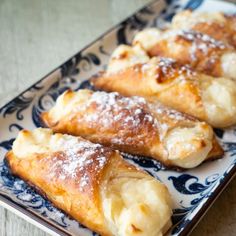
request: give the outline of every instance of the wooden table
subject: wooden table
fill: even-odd
[[[80,49],[99,35],[146,3],[151,0],[66,0],[0,0],[0,54],[1,58],[0,69],[0,105],[2,105],[27,87],[63,62]],[[193,232],[191,236],[211,236],[209,235],[220,236],[224,235],[231,236],[236,235],[236,178],[229,185]],[[23,220],[7,210],[0,207],[0,236],[44,236],[48,235],[39,229]]]

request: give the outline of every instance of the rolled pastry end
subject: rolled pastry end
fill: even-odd
[[[109,74],[116,73],[123,70],[136,64],[143,63],[147,62],[149,59],[149,57],[143,49],[138,45],[133,47],[126,45],[121,45],[116,48],[111,57],[106,73]]]
[[[14,141],[12,149],[14,154],[19,158],[23,159],[24,158],[28,157],[30,154],[35,153],[41,153],[49,151],[50,147],[49,148],[50,143],[49,141],[52,134],[52,130],[48,129],[38,128],[31,132],[26,130],[22,130],[18,135],[16,140]]]
[[[133,45],[138,45],[146,51],[148,51],[153,48],[161,37],[162,32],[159,29],[155,28],[150,28],[143,30],[136,34],[133,41]]]
[[[221,58],[221,65],[223,73],[224,76],[236,80],[236,53],[234,52],[227,52],[229,53],[224,53]]]
[[[203,100],[205,108],[208,118],[208,122],[215,127],[223,128],[224,127],[230,126],[236,124],[236,82],[233,80],[225,78],[218,78],[214,80],[213,79],[212,83],[208,84],[202,92]]]
[[[44,123],[46,127],[52,127],[56,126],[59,120],[68,114],[73,110],[76,109],[77,105],[81,102],[81,104],[84,100],[88,99],[88,95],[92,93],[92,91],[85,89],[81,90],[78,91],[80,92],[74,92],[70,90],[65,91],[62,95],[60,95],[56,101],[56,104],[49,111],[41,113],[41,118]]]
[[[61,150],[66,147],[65,146],[66,141],[74,139],[75,142],[78,139],[74,137],[69,135],[64,134],[64,135],[59,133],[53,134],[53,130],[46,128],[37,128],[32,131],[24,130],[20,131],[16,139],[13,144],[12,149],[14,155],[21,159],[22,159],[26,158],[35,153],[41,154],[39,153],[56,152]]]
[[[169,131],[165,139],[165,145],[168,152],[168,159],[171,163],[173,165],[183,168],[193,168],[197,166],[207,159],[208,155],[212,148],[213,135],[213,131],[210,126],[203,122],[199,123],[192,127],[178,127],[173,129]]]
[[[107,183],[108,188],[107,189],[103,196],[103,207],[105,218],[111,230],[114,235],[127,235],[132,236],[136,235],[143,236],[150,236],[163,235],[171,225],[171,220],[170,220],[172,212],[171,205],[171,199],[167,189],[162,183],[148,176],[144,178],[136,175],[128,177],[118,176]]]

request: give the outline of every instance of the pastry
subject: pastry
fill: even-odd
[[[50,110],[42,114],[42,119],[45,124],[55,132],[65,133],[83,137],[93,142],[99,143],[128,153],[152,157],[160,161],[166,166],[171,166],[185,168],[191,168],[195,167],[206,160],[222,156],[223,152],[216,140],[211,127],[204,122],[200,122],[193,118],[176,111],[163,106],[156,102],[149,103],[143,97],[123,97],[117,93],[95,92],[88,90],[80,90],[77,92],[67,91],[58,98],[54,107]]]
[[[193,12],[189,10],[185,10],[175,15],[172,20],[171,27],[173,29],[192,30],[200,32],[208,35],[217,40],[223,41],[225,44],[229,44],[236,48],[236,19],[235,15],[227,15],[221,12]]]
[[[51,130],[39,128],[31,132],[25,130],[20,132],[14,143],[11,151],[7,153],[6,158],[13,174],[18,176],[29,183],[34,186],[50,200],[54,205],[62,210],[78,221],[99,234],[105,236],[119,235],[120,236],[132,235],[149,236],[163,235],[171,225],[172,205],[171,199],[167,188],[160,182],[146,173],[140,170],[123,160],[118,151],[92,143],[79,137],[74,137],[69,135],[53,134]]]
[[[114,73],[137,64],[138,63],[144,63],[148,62],[150,58],[147,54],[139,45],[132,47],[131,47],[127,45],[121,45],[116,48],[116,49],[112,54],[112,56],[109,62],[109,66],[107,69],[109,73],[110,70],[113,74]]]
[[[172,59],[160,57],[154,57],[146,63],[138,62],[136,57],[136,64],[132,66],[124,62],[129,59],[119,57],[115,51],[115,57],[112,56],[106,72],[99,75],[92,79],[92,83],[96,88],[108,91],[116,91],[125,96],[131,96],[135,95],[144,97],[148,100],[157,100],[166,105],[182,112],[189,114],[207,122],[215,127],[225,127],[236,124],[236,81],[229,78],[219,77],[221,78],[216,78],[194,71],[188,66],[183,66]],[[110,64],[119,64],[119,62],[123,64],[123,69],[119,70],[112,70],[114,66],[110,68]],[[121,53],[124,54],[120,49],[116,49]],[[126,50],[122,45],[121,47]]]
[[[236,52],[232,46],[224,44],[222,41],[218,41],[205,34],[196,31],[188,30],[173,30],[161,31],[156,28],[151,28],[142,31],[137,34],[134,39],[133,44],[134,45],[142,47],[151,57],[156,56],[168,57],[172,58],[176,60],[182,64],[189,64],[193,68],[198,71],[212,76],[219,77],[228,77],[236,80]]]

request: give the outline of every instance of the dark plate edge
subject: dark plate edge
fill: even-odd
[[[8,205],[7,209],[11,211],[20,217],[24,219],[24,216],[30,219],[33,224],[40,229],[45,231],[44,229],[40,228],[39,224],[48,229],[53,233],[59,236],[59,235],[64,236],[69,236],[73,234],[69,234],[63,230],[58,225],[54,224],[49,221],[44,219],[37,214],[29,210],[25,207],[12,200],[0,192],[0,200],[4,205]],[[197,213],[189,223],[187,223],[183,230],[180,232],[179,236],[186,236],[190,234],[198,224],[223,191],[231,181],[236,175],[236,166],[235,164],[225,177],[221,179],[221,183],[219,185],[212,193]],[[35,82],[20,93],[14,97],[8,102],[0,108],[0,114],[5,107],[6,107],[14,100],[25,93],[32,88],[49,77],[52,74],[61,69],[63,65],[69,62],[80,53],[81,53],[115,29],[130,19],[134,15],[144,9],[151,6],[151,5],[155,4],[159,1],[165,1],[163,0],[152,0],[137,10],[120,22],[116,24],[99,36],[94,40],[90,43],[85,46],[73,55],[59,66],[52,70],[40,79]],[[236,3],[228,1],[226,3],[235,5]],[[224,2],[221,0],[217,0],[220,2]],[[169,3],[166,3],[168,8]]]
[[[45,220],[43,216],[41,218],[39,214],[34,213],[34,212],[27,209],[27,207],[23,206],[20,204],[14,201],[8,197],[4,195],[0,194],[0,207],[2,202],[4,208],[9,210],[15,214],[23,219],[25,219],[24,217],[28,218],[30,220],[26,222],[28,222],[33,224],[45,232],[52,233],[55,235],[62,236],[69,236],[72,234],[69,234],[60,227],[55,224],[54,224],[47,220]],[[40,226],[38,224],[42,225],[43,228],[40,228]]]

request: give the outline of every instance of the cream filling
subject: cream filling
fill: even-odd
[[[170,196],[165,186],[158,181],[146,175],[141,174],[145,176],[140,178],[130,177],[118,177],[107,183],[107,189],[103,192],[102,203],[105,218],[112,233],[118,236],[130,236],[134,235],[143,236],[162,236],[167,225],[170,226],[170,218],[172,214]]]
[[[202,88],[202,95],[205,108],[206,111],[208,116],[209,123],[216,127],[225,127],[231,125],[236,124],[236,82],[230,79],[224,78],[218,78],[213,80]]]
[[[82,89],[84,90],[80,90],[77,92],[69,91],[69,90],[64,92],[64,93],[57,98],[56,103],[50,110],[48,113],[49,113],[50,120],[55,123],[68,114],[73,110],[77,108],[77,106],[81,103],[83,103],[83,101],[88,99],[92,93],[90,90]]]
[[[200,123],[192,127],[179,127],[175,128],[168,132],[164,140],[166,148],[168,152],[168,158],[173,165],[184,168],[192,168],[197,166],[203,162],[207,158],[208,154],[212,148],[213,131],[212,131],[211,127],[204,123]]]
[[[221,65],[223,73],[224,76],[230,78],[235,79],[236,81],[236,53],[234,52],[229,52],[224,54],[223,54],[221,58]]]
[[[171,27],[175,29],[189,29],[191,28],[198,23],[204,22],[208,23],[215,22],[222,24],[226,23],[226,20],[223,14],[219,12],[210,13],[204,12],[200,12],[183,11],[174,16],[174,17],[172,20]]]
[[[52,129],[38,128],[30,132],[31,131],[28,131],[24,130],[20,132],[19,133],[15,141],[14,141],[12,149],[14,154],[19,158],[26,158],[33,154],[38,153],[53,152],[62,151],[71,147],[71,148],[75,147],[78,143],[78,138],[73,136],[60,134],[53,134]]]
[[[161,37],[162,33],[159,29],[155,28],[149,28],[142,31],[138,32],[134,38],[133,43],[133,45],[139,45],[146,51],[147,51],[154,47],[158,41]]]
[[[145,51],[140,48],[139,46],[135,46],[133,47],[126,45],[119,45],[114,51],[109,62],[108,67],[106,73],[109,74],[116,73],[127,68],[132,66],[136,64],[148,62],[149,58]]]

